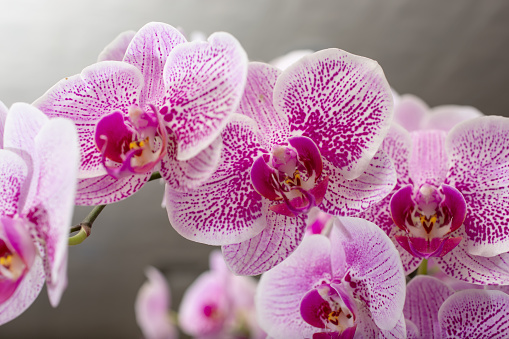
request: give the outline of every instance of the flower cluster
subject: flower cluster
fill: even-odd
[[[66,286],[67,244],[81,243],[90,233],[90,226],[105,205],[127,199],[151,179],[162,178],[165,184],[164,202],[170,223],[185,239],[222,247],[211,255],[210,271],[203,273],[186,291],[177,316],[170,309],[170,291],[162,273],[151,266],[147,271],[148,282],[140,289],[135,306],[137,322],[146,338],[176,338],[178,330],[198,338],[384,338],[509,337],[507,288],[509,276],[509,119],[484,115],[471,107],[445,106],[431,110],[418,98],[393,92],[377,62],[334,48],[314,52],[302,50],[268,64],[249,61],[239,42],[227,32],[214,33],[206,40],[188,41],[181,31],[164,23],[149,23],[138,31],[121,33],[99,56],[98,62],[86,67],[80,74],[64,78],[31,104],[16,103],[9,110],[0,102],[0,324],[17,317],[35,300],[45,281],[52,306],[57,306]],[[69,228],[73,204],[97,206],[78,228]],[[428,260],[432,260],[443,275],[426,276]],[[454,291],[450,281],[461,281],[461,290]],[[262,274],[259,283],[249,276]]]

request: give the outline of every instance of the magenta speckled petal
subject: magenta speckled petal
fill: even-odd
[[[430,110],[430,112],[422,119],[421,126],[422,129],[437,129],[445,131],[449,131],[456,125],[464,121],[483,116],[483,114],[476,108],[469,106],[443,105],[445,106],[438,106]]]
[[[206,42],[193,42],[179,45],[171,52],[164,69],[164,79],[166,87],[166,101],[170,110],[163,118],[176,135],[178,143],[177,160],[187,160],[193,157],[208,146],[212,141],[218,137],[239,104],[245,86],[247,71],[247,56],[237,40],[227,33],[213,33]]]
[[[62,117],[70,119],[76,124],[81,150],[80,178],[92,177],[107,174],[101,162],[101,153],[94,143],[95,124],[101,117],[115,111],[121,111],[127,115],[127,111],[131,105],[137,104],[140,89],[143,85],[143,76],[137,68],[124,62],[110,61],[105,61],[90,66],[84,69],[81,74],[63,79],[46,92],[43,96],[35,101],[34,105],[50,117]]]
[[[278,77],[282,73],[278,69],[267,64],[253,62],[249,63],[247,79],[245,90],[240,103],[238,111],[242,114],[246,115],[253,119],[257,122],[260,129],[260,139],[263,146],[270,150],[272,145],[284,143],[289,135],[288,117],[275,110],[273,103],[273,95],[274,87]]]
[[[45,124],[35,139],[35,148],[33,156],[34,169],[32,179],[37,181],[36,194],[33,201],[27,203],[24,210],[29,211],[33,207],[37,209],[43,209],[45,213],[37,221],[38,225],[36,229],[38,235],[43,241],[45,252],[44,258],[46,273],[46,283],[51,304],[56,307],[67,284],[67,279],[66,275],[69,228],[71,224],[76,188],[76,180],[79,162],[79,150],[76,130],[72,122],[66,119],[56,118]],[[39,218],[36,212],[34,218]]]
[[[186,191],[197,188],[208,180],[217,168],[219,163],[222,149],[222,140],[220,136],[215,140],[206,148],[189,160],[183,161],[177,160],[177,144],[172,133],[168,140],[167,155],[161,159],[159,172],[165,180],[169,187],[176,191]]]
[[[328,188],[323,201],[318,207],[323,211],[333,215],[346,216],[352,216],[370,207],[384,199],[393,189],[396,182],[396,173],[390,158],[380,149],[370,162],[368,167],[362,175],[353,180],[348,180],[328,161],[323,158],[323,175],[328,175],[329,179]]]
[[[271,338],[310,338],[317,329],[304,322],[300,314],[300,302],[304,295],[323,280],[331,278],[330,255],[331,243],[325,236],[317,235],[312,235],[305,238],[302,243],[293,254],[279,265],[262,275],[255,298],[258,319],[262,328]]]
[[[358,324],[356,329],[354,338],[359,339],[370,339],[374,338],[379,339],[406,339],[406,324],[402,311],[399,318],[396,323],[392,328],[388,330],[384,330],[378,327],[375,323],[369,311],[366,307],[360,307],[358,314]]]
[[[210,179],[197,189],[187,192],[178,192],[166,186],[166,204],[170,222],[175,229],[184,237],[195,241],[213,245],[225,245],[238,243],[254,237],[266,227],[265,214],[267,210],[262,210],[263,199],[254,189],[251,184],[250,173],[253,160],[260,154],[261,150],[254,131],[256,127],[254,122],[247,117],[240,115],[235,115],[236,120],[229,123],[222,133],[223,147],[221,158],[221,163]]]
[[[467,214],[464,224],[466,232],[467,251],[473,255],[487,256],[487,257],[509,252],[509,216],[508,212],[509,199],[509,118],[490,116],[470,120],[458,125],[449,133],[446,143],[446,147],[451,163],[447,183],[457,188],[464,196],[467,206]]]
[[[169,288],[165,278],[158,270],[153,267],[148,267],[145,271],[148,280],[141,287],[137,295],[135,303],[135,310],[136,320],[143,333],[144,339],[174,339],[178,338],[178,334],[176,328],[171,322],[169,316],[171,302],[170,297],[171,297]]]
[[[147,182],[151,175],[151,173],[143,174],[129,176],[115,179],[109,175],[105,175],[101,176],[83,179],[78,179],[78,185],[75,203],[78,205],[82,205],[93,206],[101,204],[110,204],[124,199],[130,196],[139,190]]]
[[[428,131],[416,131],[411,133],[413,150],[409,163],[409,175],[413,181],[414,187],[419,188],[422,184],[426,183],[437,187],[444,182],[447,172],[447,155],[444,147],[446,135],[445,131],[432,130]]]
[[[421,129],[422,122],[426,118],[428,114],[429,108],[424,101],[417,97],[410,94],[406,94],[399,97],[398,103],[394,109],[394,122],[398,123],[408,131],[413,131]]]
[[[159,106],[164,104],[163,99],[165,92],[165,87],[163,77],[163,71],[167,60],[170,53],[176,46],[187,42],[184,36],[178,30],[171,26],[163,23],[151,22],[142,27],[133,38],[127,49],[123,61],[135,66],[140,70],[143,75],[145,83],[140,93],[140,106],[144,107],[149,104]]]
[[[19,210],[23,205],[26,195],[23,187],[26,182],[28,171],[26,163],[16,154],[8,150],[0,150],[0,190],[2,193],[0,196],[0,216],[13,216],[19,212]]]
[[[8,110],[6,106],[0,100],[0,149],[4,148],[3,143],[4,145],[4,131],[5,123],[7,116]]]
[[[274,105],[276,109],[288,116],[292,134],[308,136],[317,144],[322,155],[340,170],[341,174],[348,179],[355,179],[364,172],[381,144],[389,128],[393,105],[391,91],[381,68],[375,61],[348,53],[337,49],[328,49],[304,57],[284,71],[279,77],[274,90]]]
[[[456,279],[470,283],[482,285],[493,284],[509,285],[509,253],[503,253],[499,255],[491,257],[476,256],[468,253],[466,243],[464,240],[450,252],[442,258],[434,258],[435,262],[445,274]],[[461,236],[465,240],[465,232],[463,227],[453,233],[452,236]]]
[[[0,325],[2,325],[17,317],[25,311],[35,300],[44,286],[45,277],[43,265],[40,257],[36,257],[34,264],[25,276],[15,292],[8,300],[0,305]]]
[[[278,264],[285,259],[295,250],[302,240],[306,229],[306,218],[301,215],[294,217],[289,217],[269,211],[266,218],[267,227],[261,233],[254,237],[241,243],[223,246],[222,249],[225,260],[230,269],[236,274],[241,275],[257,275],[265,272]]]
[[[417,327],[422,338],[437,339],[441,339],[440,329],[438,325],[438,311],[445,300],[454,293],[454,290],[439,280],[433,277],[420,275],[415,277],[408,283],[404,311],[405,318],[413,322]]]
[[[382,230],[374,224],[365,220],[357,218],[342,217],[336,219],[330,235],[331,243],[336,245],[331,247],[331,256],[333,275],[338,277],[346,273],[345,279],[354,290],[354,298],[364,301],[369,309],[374,321],[379,328],[385,330],[391,330],[396,324],[403,309],[405,297],[403,292],[405,288],[405,278],[398,252],[392,242]]]
[[[439,323],[441,330],[441,338],[466,338],[489,339],[503,339],[509,337],[509,295],[499,291],[475,290],[465,290],[456,293],[445,301],[440,310],[438,315]]]
[[[98,62],[105,61],[122,61],[124,57],[126,51],[131,41],[137,32],[131,30],[127,31],[121,33],[111,42],[102,50],[98,57]]]

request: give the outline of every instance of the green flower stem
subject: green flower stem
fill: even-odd
[[[102,211],[107,205],[98,205],[93,208],[91,212],[87,215],[80,224],[75,226],[71,228],[70,233],[74,232],[79,231],[76,235],[69,237],[68,244],[71,245],[77,245],[81,243],[90,235],[92,226],[94,222]]]
[[[427,267],[428,261],[427,259],[423,259],[423,260],[419,266],[417,272],[418,275],[427,275]]]
[[[161,178],[161,176],[159,172],[154,172],[151,176],[149,180],[147,181],[151,181],[156,180]]]

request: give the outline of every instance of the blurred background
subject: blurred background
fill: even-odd
[[[139,29],[149,21],[160,21],[181,27],[187,34],[198,30],[208,35],[215,31],[227,31],[239,39],[252,61],[267,61],[296,49],[320,49],[336,47],[377,60],[384,70],[390,84],[400,94],[411,93],[420,97],[431,106],[450,104],[472,105],[487,115],[509,115],[509,1],[451,0],[447,1],[363,0],[352,1],[334,0],[251,0],[151,0],[137,1],[89,0],[85,1],[55,0],[0,0],[0,99],[8,106],[17,101],[32,102],[62,78],[79,73],[85,67],[95,62],[102,49],[122,31]],[[69,248],[69,285],[58,308],[50,308],[45,289],[34,304],[21,316],[0,328],[0,338],[141,338],[134,316],[134,301],[139,288],[145,280],[144,269],[149,264],[161,269],[169,280],[173,295],[172,308],[177,311],[184,289],[202,272],[208,268],[208,253],[214,248],[188,241],[177,234],[169,224],[165,210],[161,206],[163,186],[156,181],[148,184],[138,193],[129,199],[107,207],[94,224],[91,237],[80,245]],[[78,207],[75,213],[75,225],[89,212],[90,208]]]

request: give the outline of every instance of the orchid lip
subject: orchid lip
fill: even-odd
[[[135,105],[129,107],[129,113],[127,117],[120,111],[116,111],[103,117],[97,124],[95,134],[96,147],[102,152],[102,162],[108,174],[116,179],[133,174],[142,174],[151,171],[158,162],[163,158],[166,153],[167,143],[167,132],[162,123],[160,113],[165,107],[159,110],[153,105],[149,105],[152,112],[147,112]]]
[[[293,217],[299,214],[308,213],[311,208],[320,204],[326,192],[329,177],[319,181],[322,174],[322,161],[320,153],[315,143],[307,137],[293,137],[288,139],[289,145],[276,145],[270,154],[264,154],[255,160],[251,169],[251,180],[254,188],[259,194],[272,201],[280,201],[280,203],[269,207],[274,212],[288,216]]]
[[[390,202],[391,215],[395,224],[407,234],[403,236],[395,236],[398,243],[406,250],[413,255],[420,258],[441,257],[448,253],[459,244],[462,238],[449,236],[462,225],[466,215],[466,204],[462,195],[458,190],[451,186],[443,184],[438,188],[428,184],[422,184],[415,193],[412,185],[408,185],[402,188],[393,195]]]

